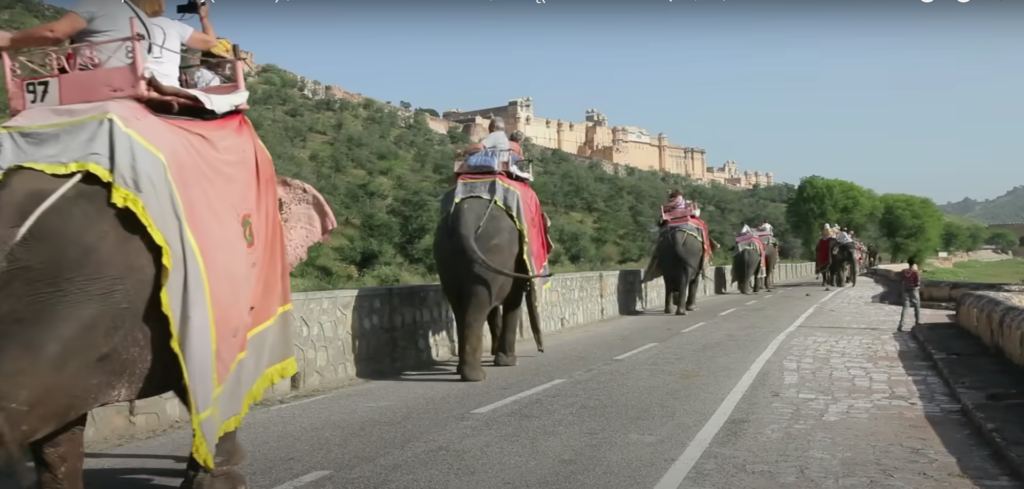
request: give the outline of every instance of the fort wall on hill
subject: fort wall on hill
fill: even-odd
[[[681,146],[669,142],[666,134],[651,136],[645,129],[632,126],[609,126],[605,115],[594,109],[586,110],[584,122],[572,122],[534,117],[532,97],[509,100],[507,105],[469,111],[453,110],[445,111],[440,118],[423,113],[430,128],[443,135],[454,127],[475,141],[486,136],[490,117],[501,117],[505,120],[507,134],[520,130],[529,141],[540,146],[560,150],[588,160],[597,159],[607,162],[606,172],[622,174],[617,168],[628,167],[685,175],[697,182],[706,184],[714,182],[739,190],[775,184],[773,172],[741,171],[735,161],[727,161],[720,167],[707,166],[706,151],[701,148]],[[312,98],[333,97],[358,102],[369,97],[294,74],[304,86],[303,91]],[[411,117],[415,111],[392,105],[396,111]]]

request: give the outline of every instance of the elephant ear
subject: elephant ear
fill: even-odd
[[[277,187],[280,213],[284,230],[286,252],[289,270],[293,270],[299,263],[306,259],[308,248],[318,242],[328,243],[330,231],[337,227],[337,222],[332,210],[320,193],[305,182],[277,175]]]

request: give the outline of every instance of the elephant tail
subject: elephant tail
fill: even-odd
[[[530,322],[531,331],[534,337],[537,348],[540,353],[544,352],[543,342],[539,316],[536,303],[537,297],[533,284],[529,284],[526,295],[528,318]]]

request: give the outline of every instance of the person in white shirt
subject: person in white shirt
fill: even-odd
[[[218,45],[218,40],[214,29],[209,19],[210,2],[202,2],[198,8],[198,14],[202,28],[202,33],[180,21],[164,17],[165,9],[165,0],[134,0],[141,10],[150,17],[153,40],[153,51],[147,62],[147,68],[160,84],[170,87],[180,88],[180,70],[182,45],[201,51],[212,49]]]
[[[847,244],[853,241],[848,234],[846,229],[841,229],[838,233],[836,237],[837,241],[842,244]]]
[[[757,230],[759,234],[773,236],[773,226],[765,220],[764,220]]]

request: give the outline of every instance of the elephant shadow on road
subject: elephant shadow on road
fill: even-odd
[[[185,467],[188,457],[171,455],[147,454],[86,453],[84,457],[88,460],[105,459],[138,460],[165,460],[180,466],[176,467],[88,467],[84,468],[84,489],[137,489],[174,488],[178,487],[185,473]],[[11,472],[9,467],[0,467],[0,488],[20,488],[15,475]],[[34,469],[30,464],[28,468],[34,479]],[[28,487],[36,487],[37,482],[33,480]]]

